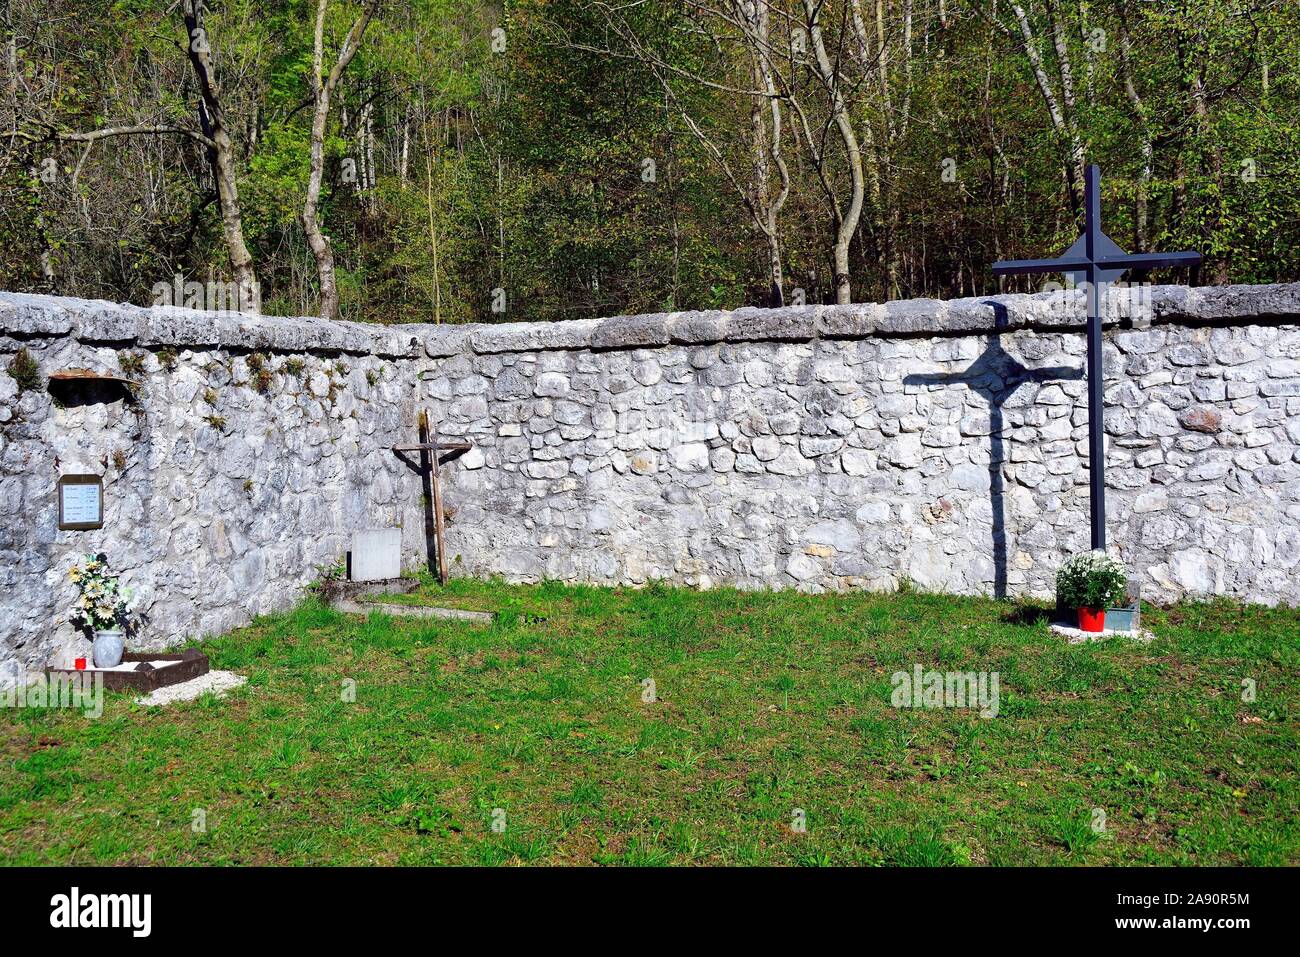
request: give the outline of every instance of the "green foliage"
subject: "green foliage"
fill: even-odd
[[[177,365],[178,359],[178,354],[176,349],[171,346],[163,346],[155,350],[155,355],[161,367],[168,372],[174,371]]]
[[[16,382],[20,392],[40,389],[42,382],[39,365],[25,347],[19,349],[10,360],[6,367],[8,373]]]
[[[617,7],[638,47],[673,69],[650,68],[608,26],[610,8],[582,0],[417,0],[384,6],[336,91],[326,135],[320,217],[333,249],[345,318],[387,322],[551,319],[765,303],[769,295],[767,245],[745,204],[755,189],[752,64],[742,43],[712,43],[703,13],[660,0]],[[854,300],[986,294],[999,288],[987,268],[994,259],[1044,255],[1063,249],[1078,231],[1071,144],[1104,169],[1106,229],[1122,246],[1202,250],[1204,282],[1270,282],[1300,279],[1300,63],[1294,53],[1300,5],[1252,0],[1153,3],[1021,4],[1057,103],[1068,65],[1074,106],[1064,130],[1053,122],[1011,8],[981,0],[880,5],[890,64],[881,77],[873,55],[844,54],[851,119],[866,156],[865,205],[849,251]],[[13,137],[0,146],[0,287],[147,302],[158,282],[230,278],[221,217],[203,144],[172,135],[114,139],[117,148]],[[314,5],[228,0],[206,15],[234,142],[244,235],[256,262],[265,311],[302,314],[317,308],[317,273],[300,224],[310,163],[310,83]],[[193,68],[180,50],[181,22],[175,5],[95,0],[75,17],[40,17],[38,4],[17,4],[12,14],[27,98],[20,129],[88,130],[147,115],[160,124],[194,128]],[[810,303],[833,297],[828,248],[835,218],[825,194],[847,195],[848,174],[806,62],[784,100],[783,154],[792,178],[779,226],[786,295],[800,287]],[[834,161],[822,180],[789,96],[802,97],[812,138],[831,142]],[[819,5],[828,34],[852,39],[851,6],[839,0]],[[335,2],[326,19],[326,47],[336,51],[358,5]],[[775,49],[789,46],[786,12],[773,17]],[[506,29],[506,51],[489,46],[496,26]],[[505,311],[493,311],[495,289],[505,292]]]
[[[251,374],[251,384],[256,392],[263,394],[268,392],[273,381],[273,374],[268,364],[266,357],[260,353],[250,353],[245,359],[245,363]]]
[[[145,354],[136,351],[126,350],[118,353],[118,361],[120,369],[125,376],[137,379],[145,374]]]
[[[1056,581],[1057,598],[1065,607],[1074,608],[1103,609],[1119,605],[1126,597],[1127,576],[1124,565],[1119,561],[1101,552],[1089,552],[1076,555],[1067,560],[1058,571]]]

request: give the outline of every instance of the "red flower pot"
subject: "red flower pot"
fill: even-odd
[[[1099,633],[1104,630],[1105,612],[1104,608],[1097,609],[1079,608],[1078,613],[1079,628],[1086,632]]]

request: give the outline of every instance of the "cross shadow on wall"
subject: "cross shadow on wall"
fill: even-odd
[[[988,336],[987,349],[961,372],[907,375],[904,384],[925,386],[963,384],[982,395],[989,407],[990,447],[989,473],[992,519],[992,536],[994,567],[994,596],[1000,599],[1007,596],[1007,546],[1003,467],[1006,458],[1002,404],[1017,387],[1028,382],[1039,383],[1051,380],[1084,378],[1083,368],[1057,367],[1029,369],[1002,347],[1001,335],[1010,328],[1006,307],[1002,303],[988,302],[995,314],[995,332]]]

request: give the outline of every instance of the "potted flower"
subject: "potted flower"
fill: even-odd
[[[1101,551],[1093,551],[1073,556],[1059,569],[1056,582],[1058,602],[1062,607],[1077,609],[1079,629],[1088,632],[1102,632],[1105,626],[1106,609],[1124,599],[1127,591],[1127,576],[1123,563]]]
[[[129,617],[136,607],[137,597],[133,590],[120,585],[118,576],[109,571],[106,555],[86,555],[84,562],[73,565],[69,572],[70,579],[77,586],[78,594],[71,617],[71,622],[94,633],[92,653],[94,663],[97,668],[113,667],[121,662],[125,643],[125,631],[129,623]]]

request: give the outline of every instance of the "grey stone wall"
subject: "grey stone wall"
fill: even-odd
[[[353,528],[401,524],[410,567],[424,559],[424,516],[419,479],[388,447],[414,439],[416,410],[427,407],[438,430],[476,445],[444,473],[453,574],[638,584],[660,579],[702,587],[895,588],[903,579],[950,592],[1049,595],[1058,562],[1088,545],[1086,416],[1081,295],[1061,292],[1031,296],[641,316],[547,324],[381,327],[0,294],[0,362],[26,347],[46,374],[75,366],[119,373],[123,354],[141,357],[135,392],[68,399],[0,377],[0,660],[35,665],[79,647],[66,619],[68,564],[85,551],[103,551],[145,596],[151,643],[222,631],[295,600],[323,566],[339,560]],[[1130,291],[1115,299],[1105,345],[1110,539],[1156,600],[1214,592],[1266,603],[1300,601],[1300,285]],[[54,492],[57,475],[84,470],[105,475],[106,528],[93,532],[57,531]]]
[[[89,646],[66,621],[74,592],[65,572],[83,554],[104,551],[125,581],[144,595],[142,639],[154,646],[222,632],[301,598],[303,587],[345,553],[353,527],[403,525],[420,528],[420,483],[386,446],[412,439],[415,371],[394,359],[411,355],[412,346],[381,329],[184,311],[144,310],[110,304],[7,295],[0,298],[0,367],[21,347],[38,362],[43,379],[63,369],[84,368],[139,380],[134,392],[113,384],[40,387],[20,393],[14,378],[0,371],[0,662],[33,667],[83,654]],[[101,473],[104,483],[105,527],[94,531],[59,531],[55,490],[60,473]],[[271,377],[260,390],[248,356],[261,356]],[[413,563],[421,543],[410,533],[403,538]]]

